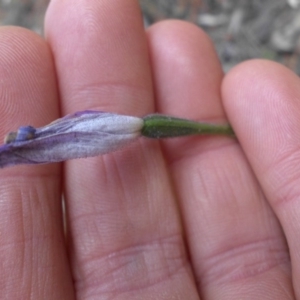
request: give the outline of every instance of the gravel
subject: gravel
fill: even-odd
[[[299,60],[300,48],[300,0],[202,0],[139,0],[143,12],[145,27],[149,26],[155,22],[165,19],[174,18],[185,20],[195,23],[204,29],[212,39],[215,45],[224,70],[227,71],[240,62],[248,59],[257,58],[270,59],[281,63],[300,75],[300,64]],[[42,35],[43,31],[43,19],[49,0],[0,0],[0,21],[2,25],[16,25],[28,28]]]

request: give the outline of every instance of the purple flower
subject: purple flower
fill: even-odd
[[[229,124],[213,124],[197,122],[180,118],[173,117],[166,115],[154,114],[148,115],[142,118],[97,111],[84,111],[72,114],[57,120],[41,128],[35,128],[31,126],[23,126],[19,128],[17,132],[11,132],[7,134],[4,141],[4,145],[0,146],[0,168],[12,165],[23,164],[39,164],[64,161],[70,159],[95,156],[111,152],[119,149],[141,136],[158,139],[191,135],[201,135],[205,134],[216,135],[224,135],[235,137],[234,131]]]
[[[10,165],[25,164],[38,164],[63,161],[70,159],[94,156],[111,152],[121,148],[141,135],[144,122],[142,118],[127,116],[104,112],[94,111],[85,111],[72,114],[57,120],[41,128],[35,128],[31,126],[24,126],[19,128],[18,132],[11,132],[6,136],[4,145],[0,146],[0,167],[5,167]]]

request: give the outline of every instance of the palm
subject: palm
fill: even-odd
[[[294,283],[299,282],[300,272],[297,212],[299,143],[299,87],[298,78],[283,68],[268,62],[251,62],[239,67],[225,78],[220,94],[223,75],[212,46],[205,35],[197,28],[186,23],[171,21],[155,25],[145,35],[136,1],[89,1],[89,6],[81,1],[58,1],[52,1],[46,20],[47,43],[26,31],[14,28],[3,28],[0,33],[0,40],[3,47],[0,58],[0,74],[3,84],[1,97],[2,135],[19,125],[30,123],[38,127],[58,117],[59,106],[63,115],[79,110],[96,109],[140,116],[155,111],[197,120],[225,121],[225,117],[220,98],[237,133],[240,144],[235,140],[223,137],[187,138],[168,140],[161,143],[142,139],[131,147],[113,154],[93,158],[65,162],[63,174],[60,165],[26,166],[1,170],[1,241],[0,246],[2,267],[1,294],[11,299],[66,299],[130,299],[300,299],[299,285],[294,286],[296,296],[293,296],[292,275]],[[67,241],[65,246],[61,213],[61,187],[64,192],[67,209]],[[55,66],[47,44],[53,53]],[[288,249],[281,226],[286,234]]]

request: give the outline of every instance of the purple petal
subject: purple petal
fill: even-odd
[[[38,164],[56,162],[77,158],[95,156],[111,152],[119,149],[139,137],[143,126],[143,119],[136,117],[120,115],[110,113],[95,111],[85,111],[72,114],[57,120],[41,128],[35,128],[31,126],[20,127],[17,133],[9,133],[6,138],[6,144],[0,146],[0,167],[19,164]]]

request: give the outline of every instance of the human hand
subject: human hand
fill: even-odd
[[[137,1],[52,0],[46,18],[46,42],[27,30],[15,28],[2,28],[0,32],[1,136],[23,124],[41,126],[63,115],[81,110],[94,109],[136,116],[141,116],[155,111],[195,120],[226,122],[225,112],[237,135],[238,140],[222,137],[194,137],[174,139],[161,142],[143,139],[122,151],[99,157],[69,161],[61,165],[19,166],[0,170],[0,210],[1,296],[6,299],[140,299],[300,299],[299,280],[300,274],[297,200],[299,192],[298,183],[300,92],[298,77],[275,63],[260,61],[247,62],[237,67],[224,78],[214,49],[206,35],[193,25],[177,21],[168,21],[156,24],[145,33]],[[67,204],[66,240],[64,236],[61,202],[62,190]]]

